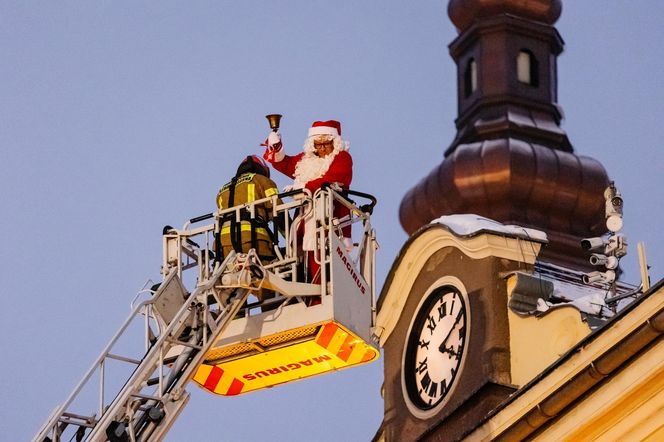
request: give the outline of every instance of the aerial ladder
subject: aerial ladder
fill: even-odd
[[[378,358],[379,353],[372,335],[375,318],[375,252],[378,247],[370,219],[376,200],[372,195],[326,186],[313,194],[305,189],[283,193],[191,219],[180,229],[165,226],[163,238],[162,282],[140,291],[132,303],[131,313],[63,404],[56,408],[34,438],[32,442],[87,441],[133,442],[162,440],[189,400],[190,394],[186,388],[191,381],[210,393],[232,396],[370,362]],[[216,240],[224,220],[234,217],[238,221],[256,216],[256,207],[270,202],[274,219],[281,217],[285,246],[275,242],[276,259],[268,263],[262,263],[253,248],[245,253],[231,252],[222,258]],[[306,280],[298,230],[307,219],[313,217],[317,242],[314,259],[320,266],[320,280],[315,283]],[[340,230],[350,224],[357,241],[350,253],[342,242]],[[351,213],[340,220],[333,216],[335,205],[345,205]],[[270,291],[275,297],[257,302],[251,301],[259,291]],[[353,196],[368,200],[364,205],[354,204]],[[196,227],[192,226],[211,219],[213,223]]]

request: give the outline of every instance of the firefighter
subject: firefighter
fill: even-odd
[[[275,256],[274,246],[277,241],[268,224],[272,219],[272,202],[263,203],[255,207],[255,216],[252,220],[249,211],[245,209],[241,210],[240,221],[237,220],[235,212],[225,215],[221,222],[221,230],[220,235],[222,252],[224,257],[233,249],[238,253],[247,253],[251,248],[255,249],[260,259],[268,262],[274,260]],[[248,203],[274,195],[279,194],[276,184],[269,178],[270,174],[269,168],[258,156],[252,155],[245,158],[238,167],[236,174],[231,181],[222,186],[217,195],[217,206],[221,210],[238,205]]]
[[[232,249],[239,253],[245,253],[254,248],[262,262],[270,262],[276,258],[274,248],[278,241],[274,233],[270,230],[269,223],[272,219],[272,201],[255,206],[255,215],[253,219],[248,209],[241,209],[239,222],[235,212],[228,213],[220,220],[221,228],[217,243],[217,255],[221,261],[220,253],[224,258]],[[218,191],[217,198],[217,206],[221,210],[242,204],[248,203],[278,194],[277,185],[269,178],[270,172],[268,167],[259,157],[252,155],[245,158],[239,165],[235,176]],[[275,293],[270,290],[262,289],[254,293],[260,302],[274,297]],[[275,309],[276,305],[260,306],[263,312]],[[284,229],[279,222],[279,229]],[[282,202],[277,199],[278,205]]]

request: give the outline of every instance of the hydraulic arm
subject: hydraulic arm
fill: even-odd
[[[237,314],[249,294],[249,288],[223,287],[220,282],[227,264],[236,258],[232,254],[207,280],[202,282],[192,294],[188,295],[175,269],[170,273],[151,298],[138,305],[64,404],[58,407],[34,439],[35,442],[68,440],[72,437],[77,441],[160,441],[190,398],[185,386],[211,346]],[[121,337],[131,330],[130,325],[137,320],[142,320],[149,331],[148,349],[140,360],[113,352]],[[106,365],[112,360],[136,366],[130,376],[117,392],[113,393],[109,403],[104,401],[110,394],[105,385],[104,373]],[[90,413],[81,413],[75,408],[84,388],[91,383],[96,374],[100,380],[97,410]],[[161,333],[154,333],[153,328],[161,329]]]

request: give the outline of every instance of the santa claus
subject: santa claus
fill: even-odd
[[[341,138],[341,123],[335,120],[313,122],[304,144],[304,151],[294,156],[284,154],[280,133],[271,131],[265,143],[266,149],[264,157],[277,170],[293,179],[293,189],[307,188],[313,193],[324,184],[337,184],[343,189],[349,189],[352,179],[352,158],[348,151],[348,143]],[[303,251],[311,251],[315,249],[316,243],[313,220],[311,216],[305,223],[302,244]],[[349,225],[343,228],[343,241],[348,250],[352,249],[351,230]],[[334,211],[334,217],[341,218],[349,214],[349,210],[344,206],[337,204]],[[318,266],[309,256],[309,272],[315,282]]]

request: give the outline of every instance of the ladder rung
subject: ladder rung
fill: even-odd
[[[174,339],[170,338],[172,339],[168,339],[169,342],[177,345],[181,345],[192,348],[197,350],[201,350],[202,348],[202,346],[192,344]]]
[[[139,393],[132,393],[131,396],[142,399],[158,401],[158,402],[162,400],[161,398],[154,396],[141,394]]]
[[[163,361],[162,361],[164,365],[168,365],[173,363],[177,360],[178,356],[179,355],[174,355],[176,356],[171,356],[163,359]]]
[[[62,412],[61,416],[75,419],[79,419],[88,422],[94,422],[95,420],[95,416],[88,416],[67,412]]]
[[[67,419],[68,418],[61,418],[60,417],[59,422],[70,425],[73,425],[81,427],[92,428],[96,425],[96,422],[92,423],[76,421]]]
[[[107,353],[106,357],[108,358],[126,362],[131,363],[138,365],[142,362],[139,360],[109,353]]]
[[[70,424],[78,426],[84,426],[82,427],[92,428],[96,425],[97,421],[94,417],[76,415],[69,413],[65,413],[57,420],[60,422],[66,424]]]

